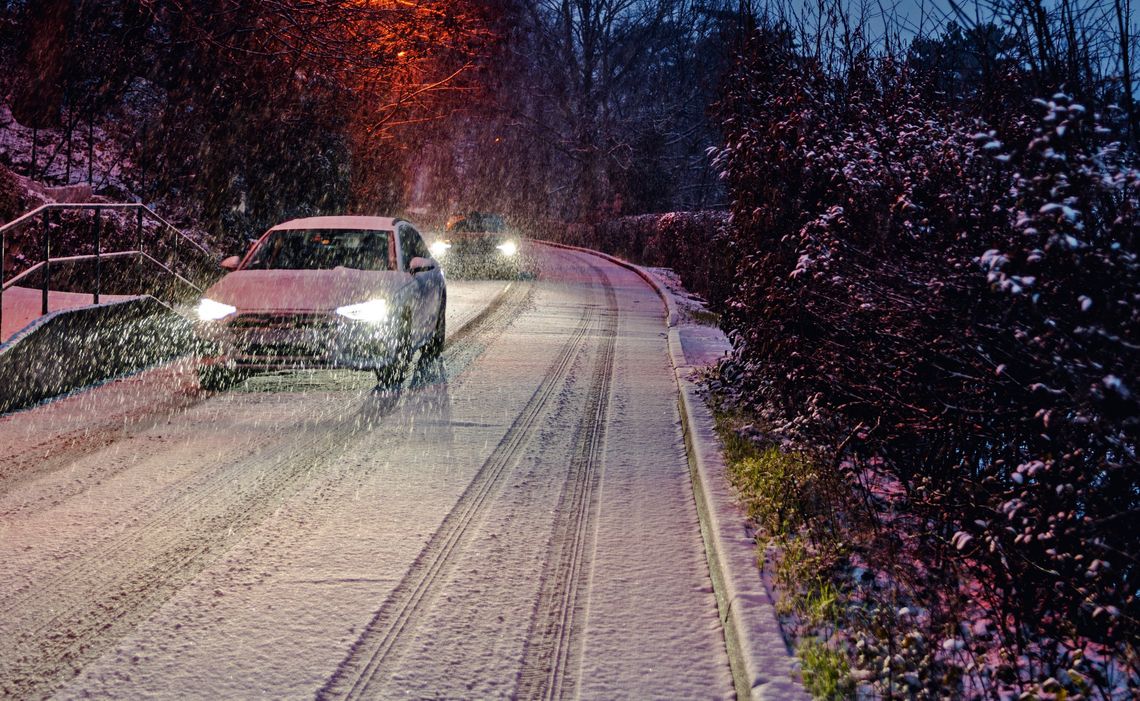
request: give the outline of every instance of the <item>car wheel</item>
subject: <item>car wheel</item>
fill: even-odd
[[[437,318],[433,334],[423,349],[423,357],[426,359],[433,359],[438,358],[441,354],[445,344],[446,330],[446,295],[442,295],[441,302],[437,314]]]
[[[382,386],[393,386],[402,383],[406,375],[412,357],[411,342],[411,325],[409,316],[405,314],[401,318],[399,329],[395,342],[397,347],[389,363],[385,367],[375,369],[378,384]]]
[[[198,365],[197,371],[200,389],[207,391],[223,391],[229,388],[235,384],[237,380],[237,374],[231,369],[216,365]]]

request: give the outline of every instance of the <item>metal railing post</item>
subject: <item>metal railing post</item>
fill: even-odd
[[[50,210],[43,211],[43,270],[41,275],[42,279],[42,304],[41,315],[48,315],[49,307],[50,258]]]
[[[88,127],[88,162],[87,173],[88,185],[94,186],[93,177],[94,145],[93,127],[95,107],[94,109],[94,98],[92,98],[92,103],[89,110]]]
[[[136,214],[136,262],[135,271],[136,277],[135,281],[136,287],[141,285],[142,271],[142,267],[144,262],[142,246],[143,226],[143,211],[141,203],[137,205]]]
[[[6,239],[7,231],[0,232],[0,330],[3,328],[3,302],[4,280],[5,265],[6,245]],[[0,345],[5,341],[1,330],[0,333]]]
[[[94,212],[93,224],[94,230],[95,260],[95,288],[93,300],[94,304],[100,304],[101,278],[101,243],[100,239],[101,235],[101,208],[95,207]]]
[[[0,286],[38,287],[41,292],[41,315],[50,313],[52,277],[52,268],[58,263],[67,266],[95,262],[94,287],[91,292],[94,303],[101,303],[104,295],[102,283],[104,259],[134,257],[137,276],[141,284],[152,264],[156,269],[154,274],[174,277],[177,283],[201,292],[198,284],[187,279],[174,269],[191,269],[181,258],[185,250],[202,257],[203,265],[209,264],[212,273],[212,256],[204,247],[181,233],[176,227],[140,203],[90,203],[53,203],[43,205],[7,223],[0,226]],[[51,215],[64,210],[92,210],[91,231],[95,249],[93,253],[71,256],[64,262],[51,259],[56,248],[51,238],[52,226],[60,228],[63,223],[59,214]],[[19,272],[9,280],[6,257],[8,253],[7,234],[26,226],[35,249],[34,233],[37,226],[41,229],[41,260]],[[130,210],[135,212],[135,249],[104,253],[103,248],[103,210],[121,211],[129,217]],[[147,217],[154,219],[156,224],[170,232],[155,231],[159,239],[151,243],[155,253],[163,260],[154,258],[145,251],[145,221]],[[204,279],[210,276],[195,268],[191,276],[201,272]],[[0,302],[7,296],[0,287]],[[35,282],[35,275],[42,275],[39,283]],[[5,316],[0,306],[0,321]],[[167,236],[174,236],[174,241],[168,241]],[[66,248],[66,237],[62,245]]]

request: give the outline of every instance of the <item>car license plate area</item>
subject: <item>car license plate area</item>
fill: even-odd
[[[318,329],[254,329],[240,335],[236,343],[240,356],[251,359],[282,360],[295,359],[310,359],[323,357],[329,354],[331,339],[329,334]]]
[[[300,358],[307,360],[324,356],[325,349],[309,345],[280,343],[274,344],[259,344],[247,345],[243,357],[251,359],[280,360],[286,360]]]
[[[488,238],[472,238],[470,239],[461,239],[453,243],[452,253],[467,256],[479,256],[490,255],[494,253],[496,244],[495,240]]]

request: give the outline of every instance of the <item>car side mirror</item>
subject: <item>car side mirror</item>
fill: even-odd
[[[418,256],[411,259],[409,263],[408,269],[411,274],[415,274],[436,269],[436,265],[435,261],[429,258],[421,257]]]
[[[220,267],[227,270],[232,271],[237,269],[241,261],[239,256],[234,255],[221,260]]]

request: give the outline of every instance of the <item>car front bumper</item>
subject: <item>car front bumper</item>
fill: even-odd
[[[316,368],[343,368],[365,370],[383,369],[396,360],[401,344],[405,342],[392,320],[379,323],[361,322],[345,319],[334,313],[302,314],[239,314],[216,322],[198,321],[195,326],[199,344],[200,362],[205,365],[216,364],[238,369],[251,370],[305,369]]]
[[[456,252],[449,252],[440,258],[440,264],[446,273],[457,278],[489,278],[516,277],[522,269],[520,255],[509,256],[496,252],[487,254]]]

